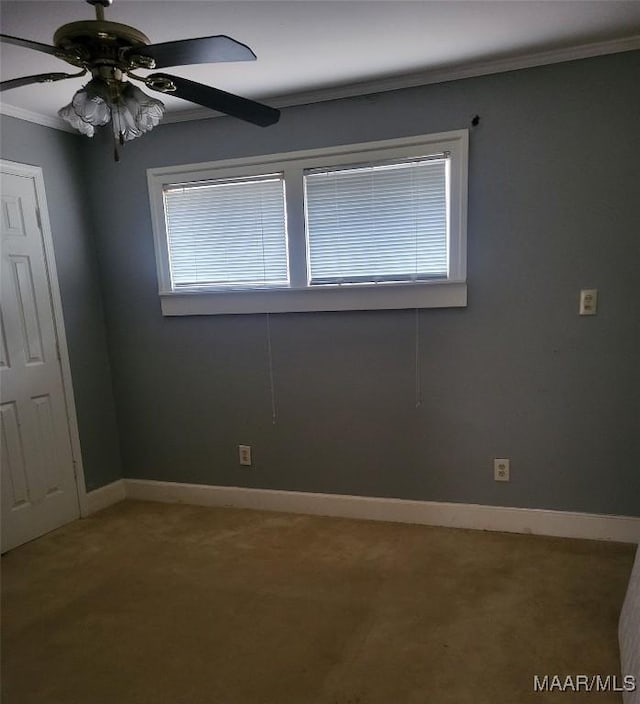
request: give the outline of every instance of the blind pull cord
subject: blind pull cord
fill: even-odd
[[[263,279],[263,286],[266,281],[266,257],[265,253],[264,230],[263,205],[263,192],[261,187],[260,192],[260,233],[261,237],[262,257]]]
[[[418,263],[418,233],[417,214],[415,190],[414,168],[410,168],[411,184],[411,198],[413,215],[414,235],[414,271],[413,284],[417,283]],[[417,308],[416,310],[416,316],[417,314]]]
[[[420,350],[419,339],[420,335],[419,324],[419,309],[415,307],[415,404],[416,408],[420,408],[422,404],[422,397],[420,371]]]
[[[272,419],[272,424],[275,425],[277,419],[273,365],[272,345],[271,334],[270,313],[266,312],[266,319],[267,344],[268,356],[268,363],[271,403]],[[263,284],[266,280],[266,261],[264,235],[263,206],[263,195],[261,190],[260,205],[260,222],[263,268]]]
[[[271,404],[272,418],[272,424],[275,425],[277,420],[275,391],[273,365],[272,345],[271,334],[270,313],[266,313],[266,324],[267,340],[268,362],[269,378],[270,388]]]
[[[422,398],[420,372],[420,339],[419,316],[419,310],[416,306],[415,311],[415,405],[416,409],[421,407],[422,402]],[[418,230],[415,191],[414,170],[411,168],[411,182],[412,202],[414,221],[415,260],[414,265],[414,277],[413,282],[417,284],[418,262]]]

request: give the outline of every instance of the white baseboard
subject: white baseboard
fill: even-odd
[[[87,516],[91,514],[108,507],[123,500],[127,497],[125,481],[121,479],[94,490],[87,493],[86,497],[87,501]]]
[[[420,524],[483,530],[636,543],[640,543],[640,517],[619,516],[548,510],[368,497],[191,484],[133,479],[124,479],[126,498],[207,506],[221,506],[383,521]]]

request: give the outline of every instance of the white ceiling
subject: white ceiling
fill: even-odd
[[[258,56],[258,61],[175,68],[166,70],[238,94],[279,105],[427,82],[441,76],[463,75],[528,65],[640,47],[640,0],[534,1],[423,1],[317,0],[261,1],[116,0],[106,12],[108,19],[138,27],[154,42],[224,33],[250,46]],[[1,32],[51,44],[54,31],[60,24],[94,17],[93,8],[81,0],[1,0],[0,11]],[[37,84],[2,93],[3,112],[34,113],[51,119],[83,83],[83,78],[52,84]],[[2,45],[0,78],[4,80],[40,72],[76,70],[54,57],[25,48]],[[195,116],[194,105],[174,98],[163,98],[174,118]]]

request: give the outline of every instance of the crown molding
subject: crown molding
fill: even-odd
[[[636,50],[640,49],[640,34],[624,38],[526,54],[518,56],[477,62],[469,62],[393,77],[353,83],[341,86],[322,88],[305,92],[298,92],[264,99],[268,104],[277,108],[282,108],[391,91],[506,72]],[[27,110],[5,103],[0,103],[0,114],[17,118],[72,133],[78,133],[60,118]],[[220,117],[221,113],[205,108],[195,108],[166,114],[159,126],[182,122]]]
[[[306,92],[299,92],[267,99],[266,102],[273,107],[282,108],[391,91],[505,72],[636,50],[640,49],[640,34],[627,38],[588,44],[500,59],[460,64],[393,77],[349,84],[342,86],[323,88]],[[161,124],[169,124],[179,122],[218,117],[222,114],[205,108],[194,109],[167,114]]]
[[[0,115],[11,117],[67,132],[77,134],[77,132],[67,123],[59,117],[54,117],[33,111],[27,110],[4,102],[0,102]]]

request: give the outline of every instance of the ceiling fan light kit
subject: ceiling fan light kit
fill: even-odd
[[[71,102],[58,111],[58,115],[83,134],[90,137],[94,135],[96,127],[104,126],[111,120],[115,139],[121,144],[142,135],[157,125],[162,118],[165,108],[161,101],[151,97],[129,82],[120,82],[112,86],[100,80],[92,79],[84,88],[76,92]]]
[[[165,111],[163,102],[148,95],[131,83],[131,79],[142,82],[150,90],[166,93],[261,126],[271,125],[279,121],[279,111],[266,105],[179,77],[161,73],[142,76],[133,73],[138,69],[151,69],[183,65],[233,61],[252,61],[257,58],[250,48],[225,35],[221,35],[154,44],[140,31],[130,26],[104,20],[104,8],[111,4],[111,0],[86,0],[95,7],[96,19],[62,25],[54,34],[54,46],[2,34],[0,38],[5,42],[51,54],[82,70],[78,73],[48,73],[8,80],[0,83],[0,91],[35,83],[58,81],[82,76],[89,72],[93,78],[57,114],[82,134],[92,137],[96,129],[111,122],[116,145],[114,157],[118,160],[118,147],[154,128],[161,120]]]

